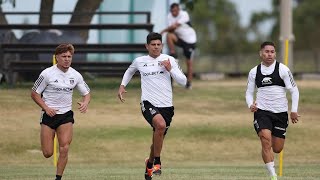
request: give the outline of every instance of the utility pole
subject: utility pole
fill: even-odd
[[[292,32],[292,0],[281,0],[280,7],[280,38],[279,38],[281,45],[281,59],[283,63],[287,65],[290,69],[292,72],[293,70],[293,46],[294,36]],[[287,62],[283,62],[286,60],[287,58]],[[287,53],[285,52],[288,51]],[[287,56],[289,57],[284,57]]]

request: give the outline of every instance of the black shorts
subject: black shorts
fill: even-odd
[[[141,110],[143,115],[146,120],[150,125],[154,129],[152,121],[153,117],[158,114],[161,114],[164,119],[166,123],[166,128],[165,135],[167,132],[168,128],[169,128],[172,121],[172,117],[174,116],[174,108],[173,106],[169,107],[156,107],[152,105],[149,101],[144,101],[140,103],[141,107]]]
[[[286,131],[286,130],[288,126],[288,114],[287,112],[277,113],[272,113],[272,112],[259,109],[254,113],[254,122],[253,120],[254,127],[257,133],[259,133],[261,129],[269,129],[272,133],[273,136],[285,139]]]
[[[184,56],[189,60],[192,60],[194,55],[194,52],[196,47],[196,43],[192,43],[192,44],[187,43],[179,38],[178,37],[178,41],[175,44],[183,49]]]
[[[57,129],[60,125],[65,124],[71,122],[73,125],[74,121],[74,117],[73,119],[74,114],[73,111],[70,110],[64,114],[57,114],[52,117],[48,116],[44,111],[42,111],[42,115],[40,119],[40,124],[43,124],[48,126],[52,129]]]

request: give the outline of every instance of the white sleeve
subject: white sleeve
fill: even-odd
[[[187,82],[187,78],[186,77],[179,66],[174,58],[168,58],[170,59],[171,67],[170,73],[172,78],[179,84],[183,86],[185,86]]]
[[[132,77],[138,69],[138,67],[135,59],[130,66],[128,68],[124,74],[123,77],[121,84],[122,85],[127,86],[127,85],[132,78]]]
[[[41,72],[38,78],[35,82],[32,88],[32,90],[39,94],[40,94],[44,91],[48,84],[48,77],[47,73],[48,74],[46,70],[45,70]]]
[[[78,77],[78,82],[76,86],[76,87],[82,96],[84,96],[88,94],[89,92],[90,94],[90,89],[89,87],[84,80],[81,74],[79,72]]]
[[[256,85],[255,82],[256,71],[257,67],[256,67],[252,69],[251,69],[248,76],[247,86],[246,95],[246,102],[249,108],[253,104],[254,100],[254,94]]]
[[[190,21],[190,19],[188,13],[185,11],[180,11],[181,15],[177,22],[179,24],[184,24]]]
[[[291,94],[292,103],[291,112],[297,112],[298,108],[299,96],[299,91],[292,74],[289,68],[286,66],[282,64],[280,64],[279,71],[280,72],[280,76],[283,80],[285,84],[286,88]]]

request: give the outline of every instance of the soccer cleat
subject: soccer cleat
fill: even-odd
[[[277,176],[271,176],[271,180],[277,180]]]
[[[145,172],[145,180],[152,180],[153,172],[153,168],[149,169],[147,166],[147,164],[149,160],[147,157],[145,160],[146,171]]]
[[[153,168],[153,174],[156,175],[161,175],[162,171],[161,170],[161,165],[159,164],[155,164]]]
[[[150,169],[146,168],[145,176],[145,180],[152,180],[153,173],[153,169]]]

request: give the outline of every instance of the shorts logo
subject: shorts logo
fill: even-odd
[[[156,114],[156,111],[154,109],[150,108],[149,109],[149,110],[152,115]]]
[[[279,127],[275,126],[274,128],[279,130],[286,131],[286,129],[284,128]]]
[[[144,112],[146,110],[143,102],[141,104],[141,110]]]
[[[255,125],[256,129],[259,129],[259,125],[257,121],[258,120],[254,120],[254,127]]]

